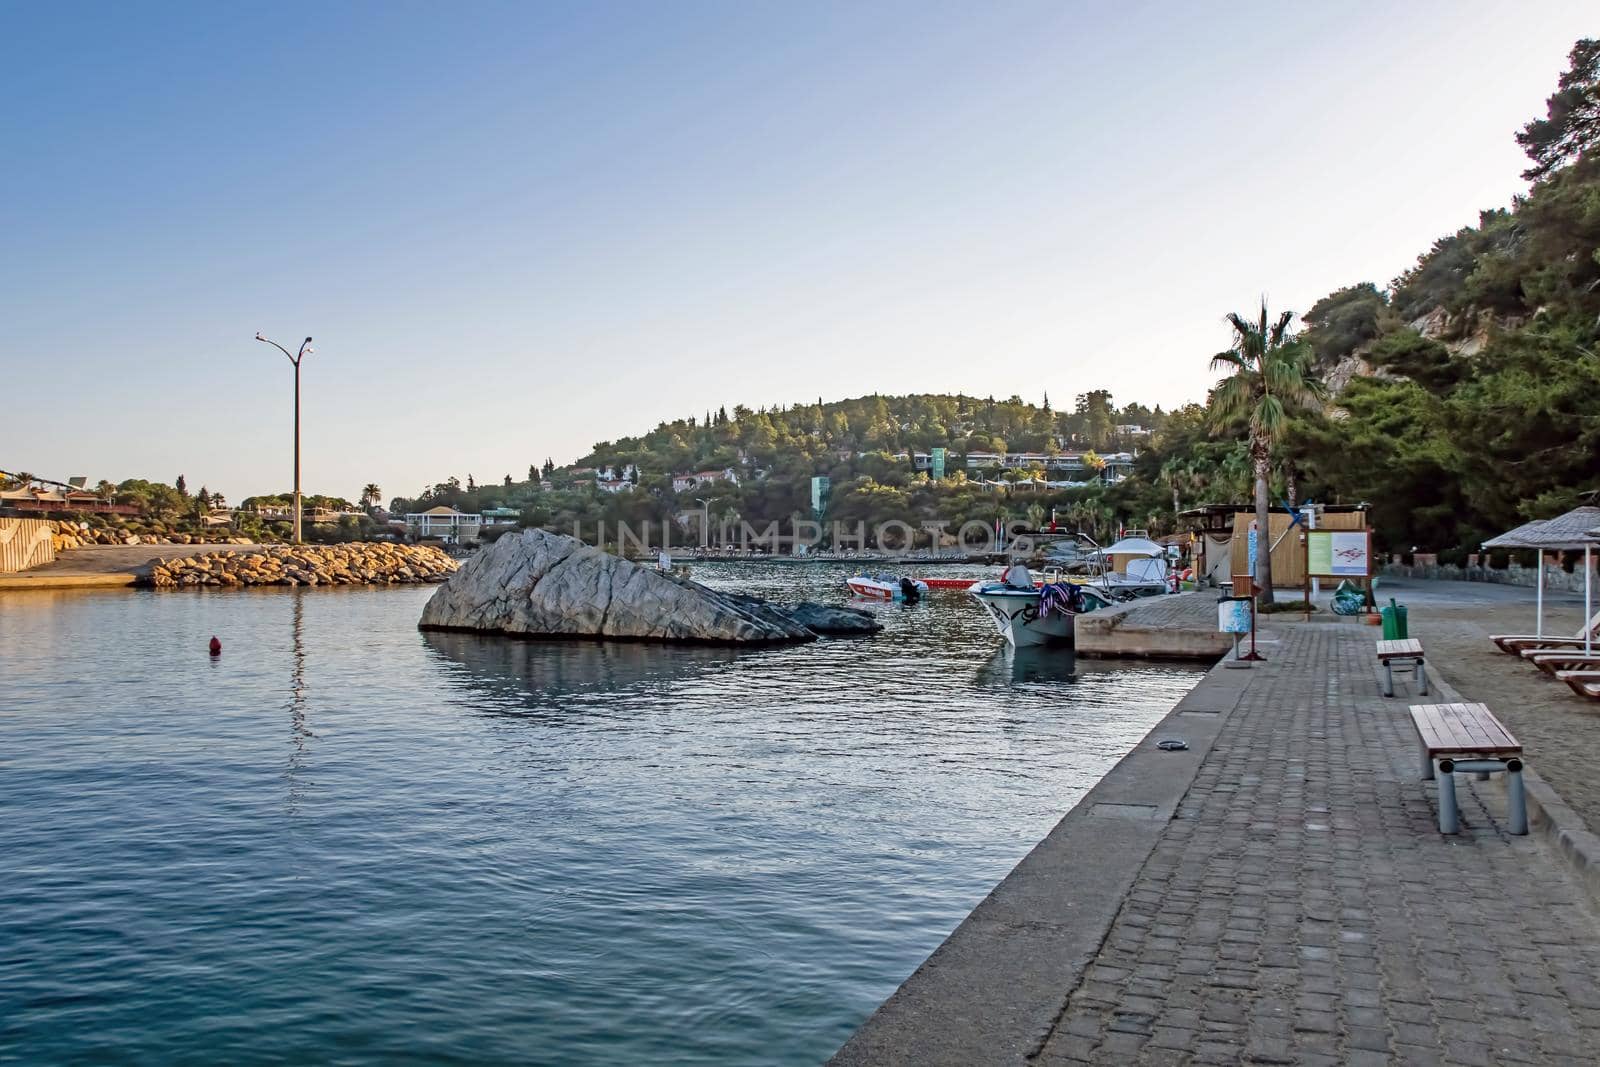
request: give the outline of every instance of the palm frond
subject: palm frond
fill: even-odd
[[[1252,369],[1245,357],[1235,350],[1218,353],[1212,357],[1209,368],[1213,371],[1226,368],[1231,368],[1237,372],[1247,372]]]
[[[1251,421],[1252,428],[1268,442],[1276,441],[1281,435],[1287,422],[1287,416],[1283,405],[1276,395],[1268,395],[1263,397],[1255,407]]]
[[[1284,344],[1288,333],[1288,327],[1294,316],[1292,311],[1284,311],[1270,330],[1271,347],[1278,347]],[[1265,314],[1265,305],[1262,310]]]
[[[1255,394],[1252,379],[1241,375],[1234,375],[1220,381],[1211,393],[1211,406],[1214,424],[1223,424],[1247,411]]]

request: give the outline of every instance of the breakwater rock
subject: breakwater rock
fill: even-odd
[[[174,533],[163,535],[130,533],[115,527],[92,528],[86,523],[61,520],[52,522],[52,543],[56,552],[96,545],[183,544],[200,544],[204,543],[248,545],[253,543],[250,538],[215,532],[190,534]]]
[[[283,546],[254,551],[225,551],[152,562],[148,583],[160,587],[186,586],[327,585],[420,583],[443,581],[456,571],[459,563],[435,547],[379,543],[348,543],[328,546]]]
[[[535,529],[503,537],[479,552],[430,597],[418,625],[423,629],[493,632],[525,637],[580,637],[743,644],[789,643],[815,640],[816,633],[782,610],[757,599],[718,592],[689,580],[623,559],[566,536]]]

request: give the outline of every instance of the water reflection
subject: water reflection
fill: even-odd
[[[291,639],[290,680],[288,711],[290,723],[290,749],[285,776],[288,784],[287,812],[295,815],[303,798],[304,787],[301,780],[309,752],[308,741],[316,737],[309,725],[307,713],[306,656],[304,637],[304,590],[292,590],[290,635]]]
[[[999,650],[988,666],[992,673],[985,681],[991,684],[1008,680],[1013,683],[1073,683],[1077,681],[1077,660],[1071,647],[1035,647],[1013,648],[1008,646]]]
[[[435,655],[460,669],[447,676],[450,682],[490,698],[493,708],[504,711],[549,711],[554,705],[566,710],[561,698],[581,693],[614,693],[643,686],[663,689],[694,675],[725,669],[739,659],[750,660],[769,654],[766,650],[743,650],[725,647],[575,640],[532,641],[466,633],[425,631],[422,640]]]

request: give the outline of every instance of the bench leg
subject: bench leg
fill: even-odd
[[[1419,738],[1418,745],[1422,771],[1422,780],[1431,780],[1435,778],[1434,765],[1426,744]]]
[[[1385,660],[1384,665],[1385,681],[1384,696],[1389,697],[1394,697],[1394,689],[1392,673],[1392,666],[1389,660]]]
[[[1439,829],[1442,834],[1456,834],[1459,830],[1459,819],[1453,772],[1447,773],[1441,771],[1438,778],[1440,806],[1439,815]]]
[[[1419,683],[1419,691],[1421,695],[1427,695],[1429,691],[1428,686],[1428,682],[1424,660],[1419,657],[1416,661],[1415,666],[1415,670]]]
[[[1529,832],[1524,787],[1520,764],[1511,760],[1508,764],[1507,779],[1508,813],[1510,824],[1510,832],[1515,835],[1525,835]]]

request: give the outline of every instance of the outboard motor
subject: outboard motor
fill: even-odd
[[[903,599],[908,603],[914,603],[920,601],[920,592],[916,584],[909,578],[903,576],[900,580],[900,587]]]

